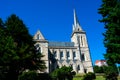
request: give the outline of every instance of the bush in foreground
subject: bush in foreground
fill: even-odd
[[[18,80],[38,80],[38,73],[35,72],[37,71],[29,71],[27,72],[23,72],[20,76],[19,74]]]
[[[104,71],[106,80],[117,80],[118,74],[117,67],[115,66],[106,66],[105,68],[104,66]]]
[[[87,74],[83,76],[83,80],[92,80],[96,79],[95,73],[90,72],[88,73]]]
[[[60,68],[55,70],[50,74],[52,79],[53,80],[72,80],[73,79],[73,75],[77,74],[71,70],[73,69],[70,67],[69,67],[64,66]]]

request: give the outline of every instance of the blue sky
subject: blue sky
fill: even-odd
[[[34,35],[39,28],[40,30],[46,39],[50,41],[59,41],[70,42],[71,35],[72,33],[73,15],[73,9],[75,8],[77,15],[78,19],[83,30],[86,31],[88,42],[91,54],[91,57],[94,65],[95,60],[104,59],[103,54],[105,53],[105,49],[103,44],[103,40],[104,38],[102,34],[105,31],[102,23],[98,22],[98,20],[102,18],[100,14],[98,14],[98,9],[102,3],[101,0],[1,0],[0,3],[0,19],[1,17],[4,21],[8,18],[7,17],[14,13],[15,14],[21,19],[22,19],[28,28],[31,35]]]

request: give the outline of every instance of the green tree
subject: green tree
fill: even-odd
[[[95,80],[96,78],[96,77],[95,73],[89,72],[88,73],[84,75],[82,80]]]
[[[98,67],[100,66],[94,66],[93,68],[95,73],[104,73],[104,69],[103,71],[104,66]]]
[[[74,70],[70,67],[62,66],[62,67],[55,70],[51,73],[51,76],[53,80],[67,80],[65,79],[70,80],[74,79],[73,78],[73,75],[75,75],[75,72],[71,70]]]
[[[106,80],[117,80],[118,73],[117,72],[117,68],[114,64],[114,66],[104,66],[104,71]]]
[[[104,44],[106,48],[106,54],[104,55],[107,60],[109,65],[117,63],[120,64],[120,0],[102,0],[103,3],[102,4],[100,8],[99,9],[99,14],[103,15],[101,16],[104,18],[99,21],[103,23],[104,23],[104,27],[106,30],[104,34],[103,34],[105,38],[104,39]]]
[[[5,68],[6,71],[1,72],[4,73],[5,73],[6,78],[14,80],[17,80],[18,79],[18,75],[20,74],[27,69],[32,70],[39,70],[37,69],[41,70],[45,69],[45,64],[41,59],[42,55],[36,51],[35,46],[34,48],[34,43],[32,39],[32,37],[29,33],[29,32],[27,28],[21,19],[14,14],[9,17],[8,18],[4,24],[4,25],[1,26],[0,35],[2,36],[0,36],[2,40],[0,40],[0,63],[1,63],[0,67],[1,67],[3,71],[4,69],[2,68]],[[3,24],[2,22],[1,20],[1,24]]]
[[[38,78],[38,73],[35,72],[37,71],[29,71],[27,72],[23,72],[20,76],[19,74],[18,80],[41,80],[39,79]]]
[[[106,75],[111,77],[111,79],[108,78],[110,77],[106,77],[107,80],[115,80],[118,78],[114,78],[118,76],[115,74],[119,73],[115,70],[110,70],[112,69],[116,69],[115,64],[117,64],[115,63],[120,64],[120,0],[102,0],[102,2],[103,2],[101,6],[98,10],[99,10],[99,14],[101,14],[103,18],[99,21],[103,23],[104,23],[105,32],[103,33],[104,37],[104,45],[106,48],[106,54],[105,52],[104,56],[107,61],[108,65],[108,70],[106,67],[105,72]]]
[[[1,40],[0,40],[0,48],[2,48],[2,49],[0,50],[0,80],[3,80],[6,77],[3,75],[3,71],[5,71],[5,68],[3,67],[3,60],[1,58],[2,55],[4,54],[2,52],[4,50],[3,48],[4,48],[2,44],[4,42],[5,38],[4,35],[5,35],[3,26],[4,27],[4,24],[1,18],[0,18],[0,38]],[[5,44],[5,43],[4,44]],[[3,48],[2,48],[3,47]]]
[[[9,68],[8,66],[10,62],[11,62],[17,59],[15,52],[16,46],[14,45],[14,41],[11,36],[7,36],[7,33],[5,31],[4,24],[1,18],[0,21],[0,40],[1,38],[0,43],[0,73],[3,75],[0,75],[0,79],[1,78],[0,80],[3,80],[4,80],[6,76],[5,71],[6,73]]]

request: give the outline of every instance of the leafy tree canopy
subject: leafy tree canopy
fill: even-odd
[[[105,36],[104,40],[104,44],[107,50],[106,49],[106,54],[104,55],[109,65],[113,65],[112,64],[114,65],[116,63],[120,64],[120,0],[102,0],[102,2],[103,2],[101,6],[98,10],[99,10],[99,14],[101,14],[103,18],[99,21],[105,24],[104,27],[106,30],[104,34],[103,32],[104,38]]]
[[[107,59],[108,66],[104,71],[106,76],[106,80],[117,80],[118,73],[117,72],[116,63],[119,64],[120,64],[120,0],[102,0],[102,2],[103,2],[101,6],[98,10],[99,10],[99,14],[101,14],[103,18],[99,21],[103,23],[104,23],[104,28],[107,30],[103,33],[104,37],[104,44],[106,48],[106,53],[104,54],[106,61]]]
[[[51,73],[51,77],[55,80],[66,80],[64,79],[72,80],[73,79],[73,75],[75,75],[75,72],[71,70],[73,70],[72,67],[70,67],[62,66],[62,67],[55,70]]]
[[[37,69],[41,70],[45,69],[45,64],[41,59],[41,57],[44,56],[39,53],[35,51],[37,50],[35,49],[33,40],[31,35],[30,35],[28,30],[26,26],[20,18],[19,20],[19,17],[14,14],[13,13],[10,17],[9,16],[5,22],[3,22],[1,18],[0,21],[0,40],[1,38],[0,43],[0,64],[1,70],[3,74],[7,72],[8,73],[4,75],[8,77],[6,78],[10,78],[14,80],[17,80],[19,74],[23,72],[23,71],[27,69],[32,70],[39,70]],[[36,54],[37,53],[39,54]]]

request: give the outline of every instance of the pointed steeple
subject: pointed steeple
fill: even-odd
[[[73,12],[74,14],[74,22],[73,27],[73,31],[82,31],[82,29],[77,18],[76,12],[74,8]]]
[[[76,14],[75,9],[73,10],[74,14],[74,24],[76,27],[77,22],[78,22]]]

